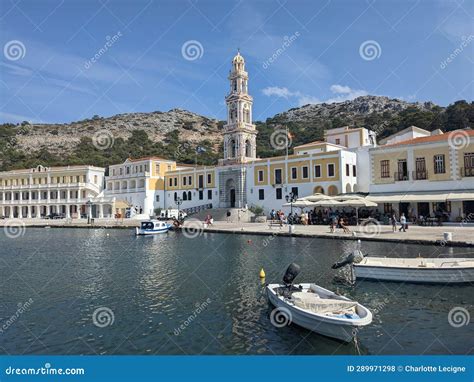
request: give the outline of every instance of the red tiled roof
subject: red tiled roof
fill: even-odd
[[[437,142],[446,141],[450,139],[455,139],[459,137],[458,139],[462,138],[463,136],[469,138],[474,137],[474,130],[466,130],[460,129],[456,130],[442,134],[430,136],[423,137],[419,137],[406,140],[390,144],[388,144],[378,147],[388,147],[404,145],[409,145],[423,143]]]

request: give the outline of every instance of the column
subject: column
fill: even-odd
[[[81,206],[79,205],[76,206],[77,212],[77,216],[79,220],[81,217]]]
[[[31,218],[31,210],[32,208],[29,204],[27,207],[27,218]]]
[[[37,218],[41,218],[41,206],[38,204],[36,207],[36,216]]]
[[[99,204],[99,218],[103,218],[104,217],[103,214],[103,204]]]
[[[14,216],[13,211],[13,206],[12,204],[9,208],[9,217],[11,220]]]
[[[2,206],[0,208],[0,217],[4,217],[5,215],[5,208],[6,207]]]

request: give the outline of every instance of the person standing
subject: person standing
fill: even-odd
[[[397,228],[396,226],[397,224],[396,215],[393,211],[391,218],[392,228],[392,232],[396,232]]]
[[[400,218],[400,222],[401,226],[399,230],[400,231],[406,232],[406,223],[407,221],[404,213],[403,212]]]

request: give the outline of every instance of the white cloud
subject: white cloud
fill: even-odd
[[[326,100],[321,100],[314,96],[303,93],[299,91],[292,91],[285,87],[279,87],[275,86],[264,88],[261,92],[268,97],[274,96],[287,99],[295,98],[299,107],[308,104],[333,103],[342,102],[348,100],[352,100],[360,96],[368,95],[367,91],[359,89],[353,89],[347,86],[335,84],[330,87],[330,92],[336,95]]]

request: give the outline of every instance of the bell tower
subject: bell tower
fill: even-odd
[[[253,99],[248,93],[248,74],[245,70],[245,61],[239,51],[232,61],[232,68],[229,74],[230,88],[229,93],[225,98],[227,106],[227,122],[224,126],[224,158],[221,164],[238,164],[250,162],[256,159],[256,139],[257,131],[255,126],[252,122],[252,109]]]

